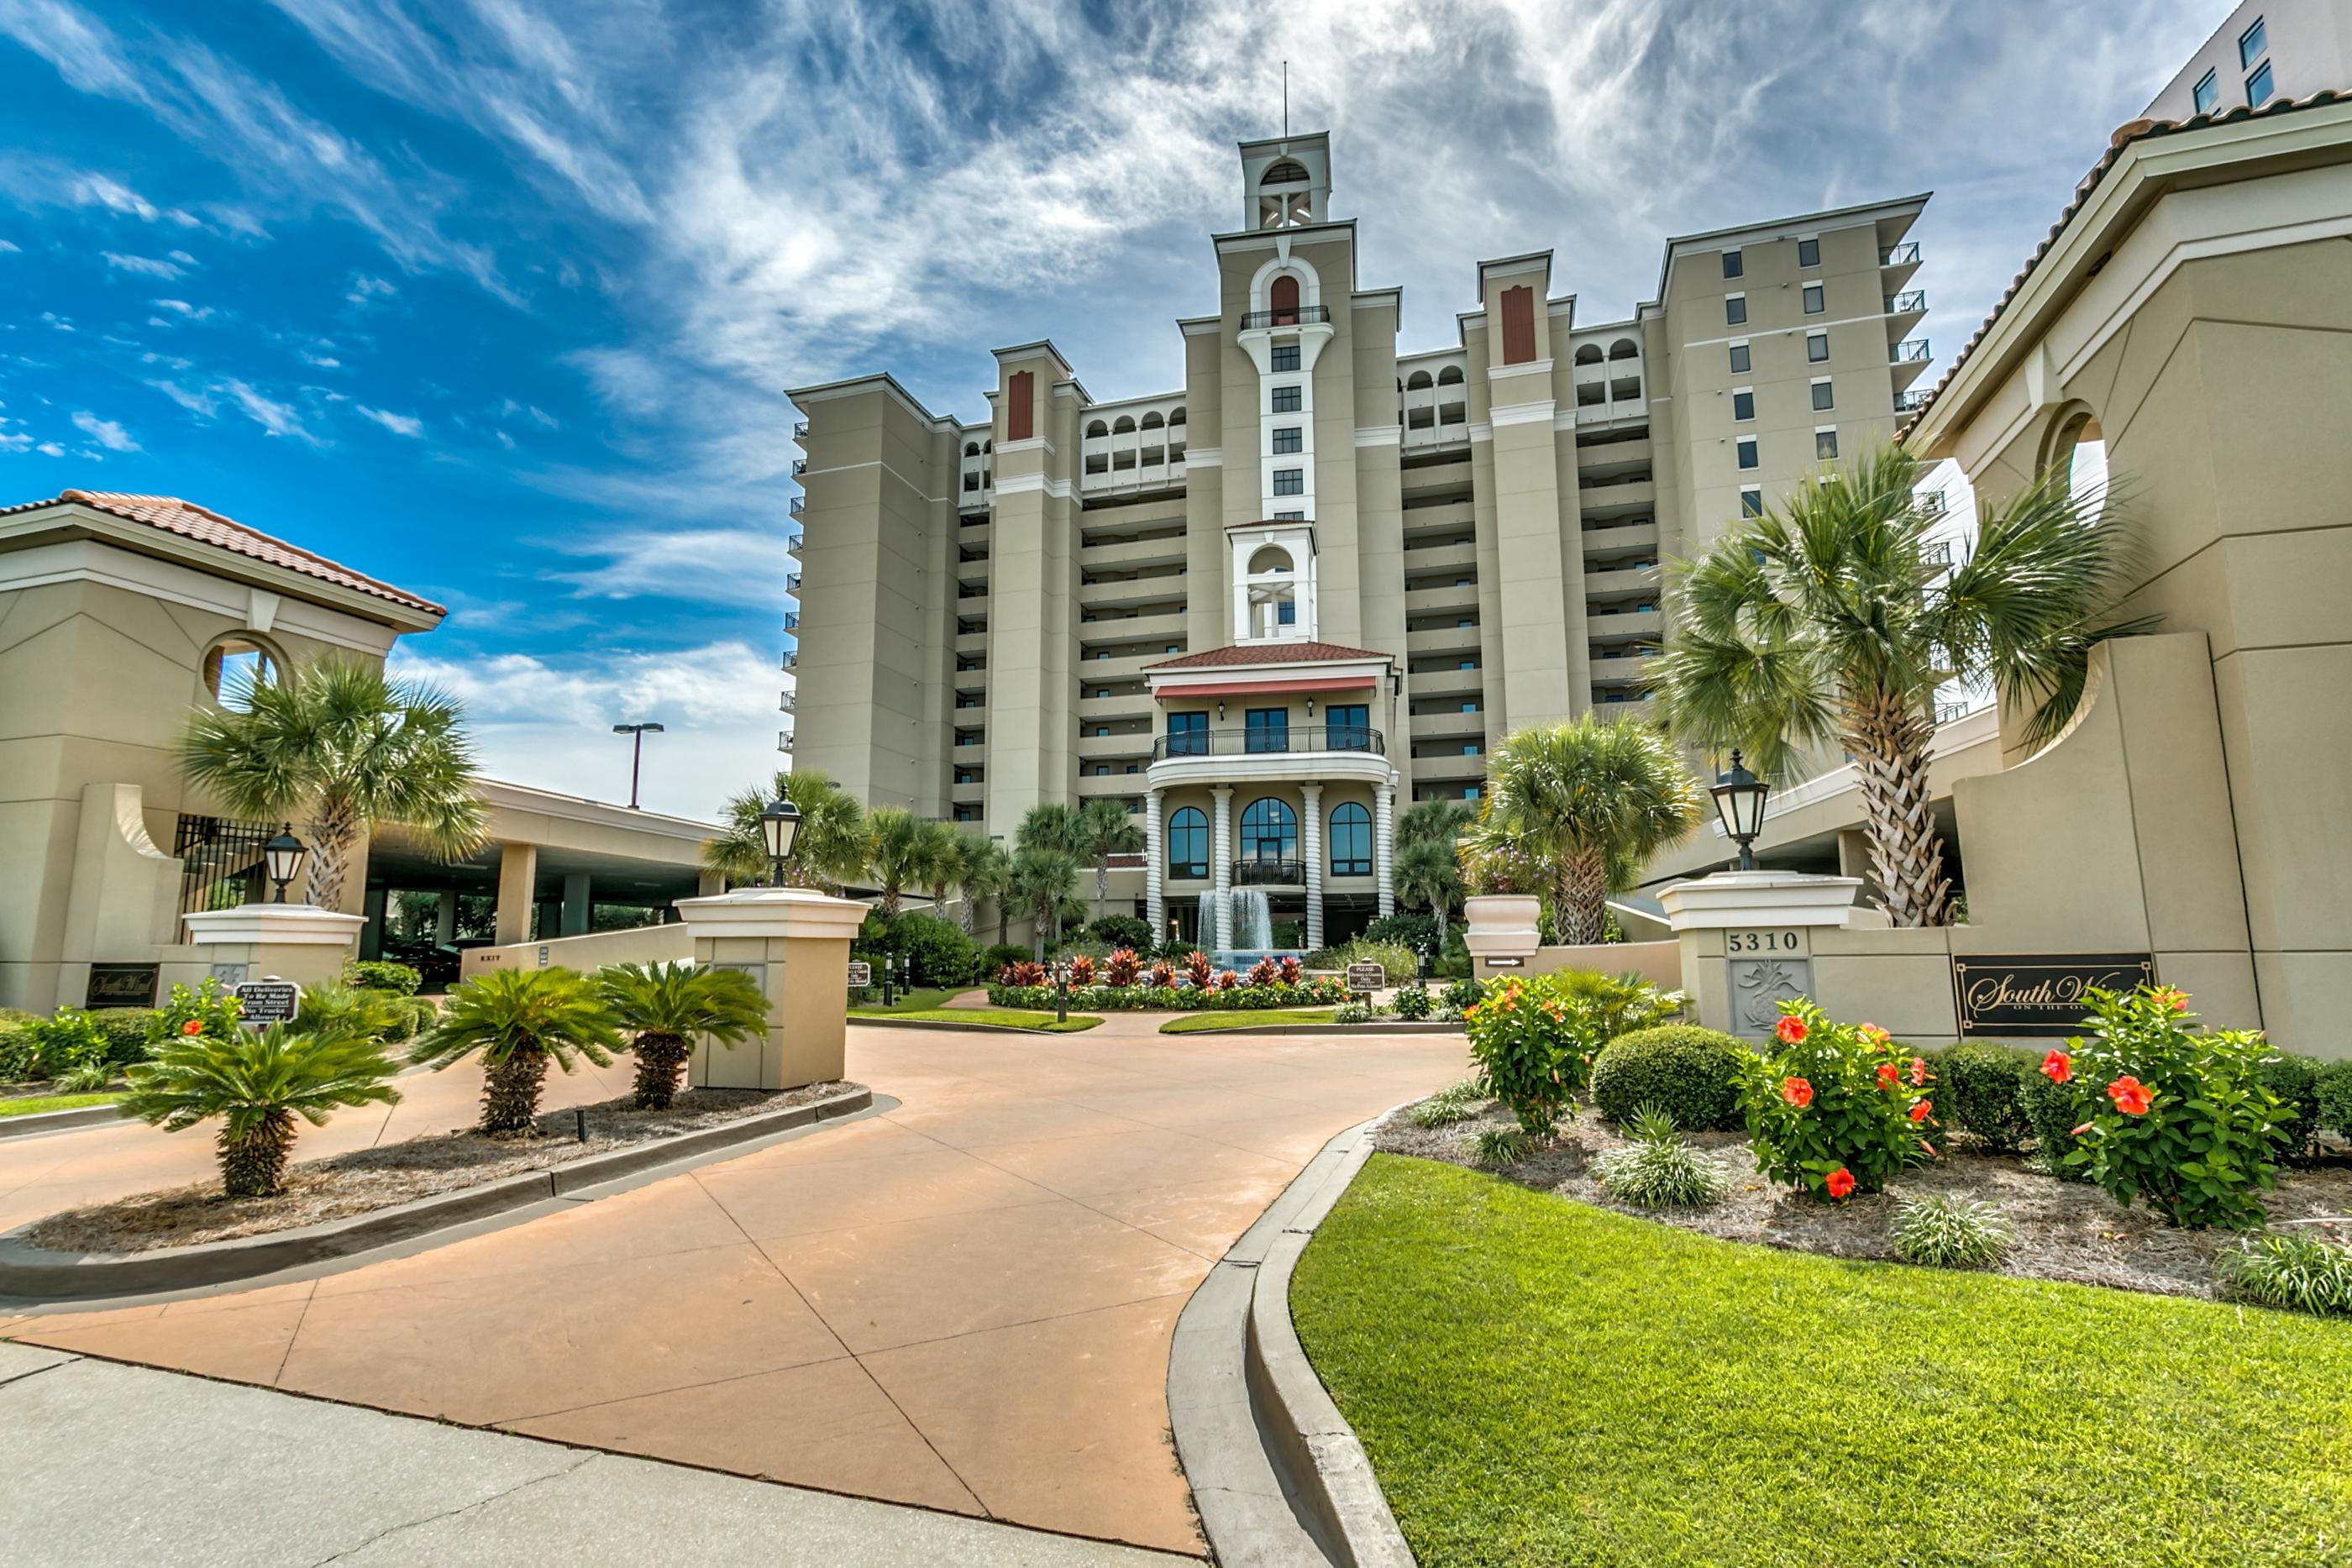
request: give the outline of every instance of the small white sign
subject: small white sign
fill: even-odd
[[[240,1004],[240,1021],[250,1027],[258,1028],[292,1021],[298,1014],[301,991],[297,983],[273,978],[237,984],[233,989]]]
[[[847,966],[847,984],[850,988],[860,988],[868,987],[872,984],[870,965],[865,961],[851,961]]]
[[[1347,967],[1346,973],[1348,988],[1352,992],[1369,993],[1376,990],[1385,984],[1385,971],[1380,963],[1353,963]]]

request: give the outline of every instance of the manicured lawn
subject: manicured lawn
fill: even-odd
[[[1333,1009],[1277,1009],[1193,1012],[1171,1019],[1159,1029],[1161,1034],[1179,1034],[1238,1030],[1274,1024],[1328,1024],[1333,1021]]]
[[[974,1007],[970,1008],[911,1009],[851,1009],[849,1015],[853,1019],[862,1016],[886,1017],[966,1024],[984,1024],[1048,1032],[1076,1032],[1095,1027],[1102,1022],[1101,1016],[1072,1014],[1066,1021],[1057,1021],[1054,1012]]]
[[[5,1099],[0,1099],[0,1117],[15,1116],[62,1111],[113,1103],[122,1097],[120,1091]]]
[[[892,1016],[942,1008],[957,992],[946,989],[924,989],[897,993],[891,1005],[886,1009],[877,1001],[850,1005],[846,1010],[852,1016]],[[878,997],[878,985],[875,989]]]
[[[1310,1357],[1367,1448],[1397,1517],[1422,1564],[2305,1564],[2352,1561],[2352,1326],[2254,1309],[1998,1276],[1921,1270],[1741,1245],[1588,1207],[1453,1166],[1375,1155],[1313,1240],[1295,1278],[1291,1309]]]

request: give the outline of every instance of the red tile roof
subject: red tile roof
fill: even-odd
[[[1895,439],[1902,442],[1919,423],[1998,320],[2128,146],[2141,141],[2267,115],[2273,115],[2352,99],[2352,90],[2325,90],[2298,100],[2275,99],[2258,110],[2238,107],[2219,114],[2200,114],[2179,121],[2140,120],[2128,122],[2113,132],[2109,148],[2077,186],[2075,195],[1983,322],[1924,400],[1898,427]]]
[[[1391,661],[1391,655],[1381,652],[1312,641],[1278,640],[1268,642],[1227,645],[1174,657],[1145,666],[1145,670],[1175,670],[1328,662]]]
[[[64,504],[77,504],[351,590],[437,616],[446,614],[444,607],[247,527],[202,507],[171,497],[68,489],[51,499],[0,507],[0,517]]]

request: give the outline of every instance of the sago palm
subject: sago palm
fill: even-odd
[[[1631,716],[1606,722],[1589,713],[1574,722],[1529,727],[1507,735],[1489,767],[1486,799],[1465,841],[1472,852],[1536,864],[1548,873],[1560,941],[1580,946],[1604,940],[1607,895],[1628,886],[1645,860],[1685,837],[1701,817],[1700,792],[1686,768],[1660,733]]]
[[[1101,919],[1107,897],[1109,861],[1112,855],[1135,853],[1144,847],[1143,833],[1132,816],[1120,802],[1105,797],[1087,800],[1077,815],[1077,834],[1083,845],[1082,856],[1094,863],[1096,877],[1095,919]]]
[[[1076,883],[1079,863],[1076,857],[1065,850],[1050,848],[1024,848],[1012,858],[1009,878],[1009,895],[1032,917],[1034,924],[1034,951],[1041,960],[1045,954],[1049,932],[1058,938],[1060,905]]]
[[[1697,559],[1677,566],[1669,600],[1669,635],[1656,667],[1661,713],[1676,736],[1719,751],[1737,747],[1762,774],[1782,774],[1797,747],[1834,745],[1852,758],[1874,872],[1893,925],[1915,928],[1944,921],[1950,887],[1930,807],[1928,769],[1937,689],[1950,683],[1989,683],[2007,705],[2032,711],[2028,740],[2053,737],[2080,705],[2090,651],[2103,639],[2147,630],[2153,622],[2114,613],[2134,559],[2129,533],[2104,497],[2074,497],[2066,471],[2055,468],[1979,519],[1975,547],[1948,570],[1931,537],[1937,520],[1916,495],[1922,465],[1902,449],[1888,449],[1811,481],[1783,505],[1733,525]]]
[[[484,1132],[525,1132],[532,1127],[549,1064],[571,1073],[581,1056],[599,1066],[607,1065],[621,1044],[611,1009],[589,977],[563,968],[490,970],[450,990],[437,1022],[417,1040],[411,1058],[438,1071],[478,1052],[484,1060],[485,1080],[480,1126]]]
[[[401,1097],[389,1081],[398,1070],[379,1041],[338,1021],[299,1020],[255,1031],[239,1028],[228,1035],[171,1035],[152,1047],[151,1058],[127,1069],[130,1091],[119,1103],[120,1113],[178,1131],[216,1119],[223,1123],[216,1142],[224,1194],[230,1197],[264,1197],[279,1191],[296,1131],[295,1117],[322,1126],[332,1110],[372,1103],[394,1104]]]
[[[863,806],[820,772],[810,768],[778,771],[769,788],[752,787],[730,798],[720,814],[724,831],[703,845],[702,867],[737,885],[764,883],[772,872],[760,815],[780,795],[790,800],[801,815],[792,854],[782,865],[785,884],[837,894],[844,883],[864,874],[868,843]]]
[[[461,859],[484,842],[487,813],[459,702],[429,685],[391,678],[376,663],[331,653],[305,667],[289,668],[234,690],[231,706],[201,709],[190,719],[179,744],[180,765],[186,779],[233,815],[266,821],[282,820],[308,824],[311,849],[304,895],[313,905],[339,908],[353,851],[375,828],[398,827],[439,858]]]
[[[1426,905],[1436,920],[1435,946],[1432,956],[1444,956],[1451,905],[1460,897],[1462,883],[1454,840],[1424,837],[1403,846],[1398,852],[1392,874],[1395,895],[1406,904]]]
[[[662,1111],[671,1106],[682,1071],[702,1036],[729,1047],[765,1033],[767,1003],[756,982],[740,970],[678,961],[607,966],[594,977],[599,990],[619,1030],[631,1036],[635,1061],[635,1103],[641,1108]]]
[[[887,919],[898,915],[904,893],[910,886],[931,891],[936,904],[940,879],[951,873],[956,851],[955,831],[943,821],[921,818],[901,807],[876,807],[866,817],[870,838],[866,872],[879,894],[878,909]]]

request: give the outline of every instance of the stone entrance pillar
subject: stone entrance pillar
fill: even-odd
[[[1658,898],[1681,946],[1682,982],[1700,1025],[1746,1038],[1760,1040],[1771,1033],[1780,998],[1797,995],[1819,997],[1811,962],[1813,932],[1851,925],[1862,879],[1772,871],[1719,873],[1664,888]]]
[[[212,975],[228,986],[271,977],[308,986],[339,977],[366,918],[303,904],[247,904],[228,910],[191,913],[182,916],[189,934],[189,943],[205,952]]]
[[[1322,817],[1320,805],[1321,785],[1314,783],[1302,784],[1306,898],[1306,947],[1311,952],[1324,946]]]
[[[695,962],[743,970],[758,984],[769,1005],[765,1034],[730,1049],[700,1042],[689,1065],[689,1086],[782,1090],[841,1078],[845,1068],[846,968],[850,943],[868,910],[866,904],[803,889],[761,887],[677,902],[677,912],[692,931]]]

